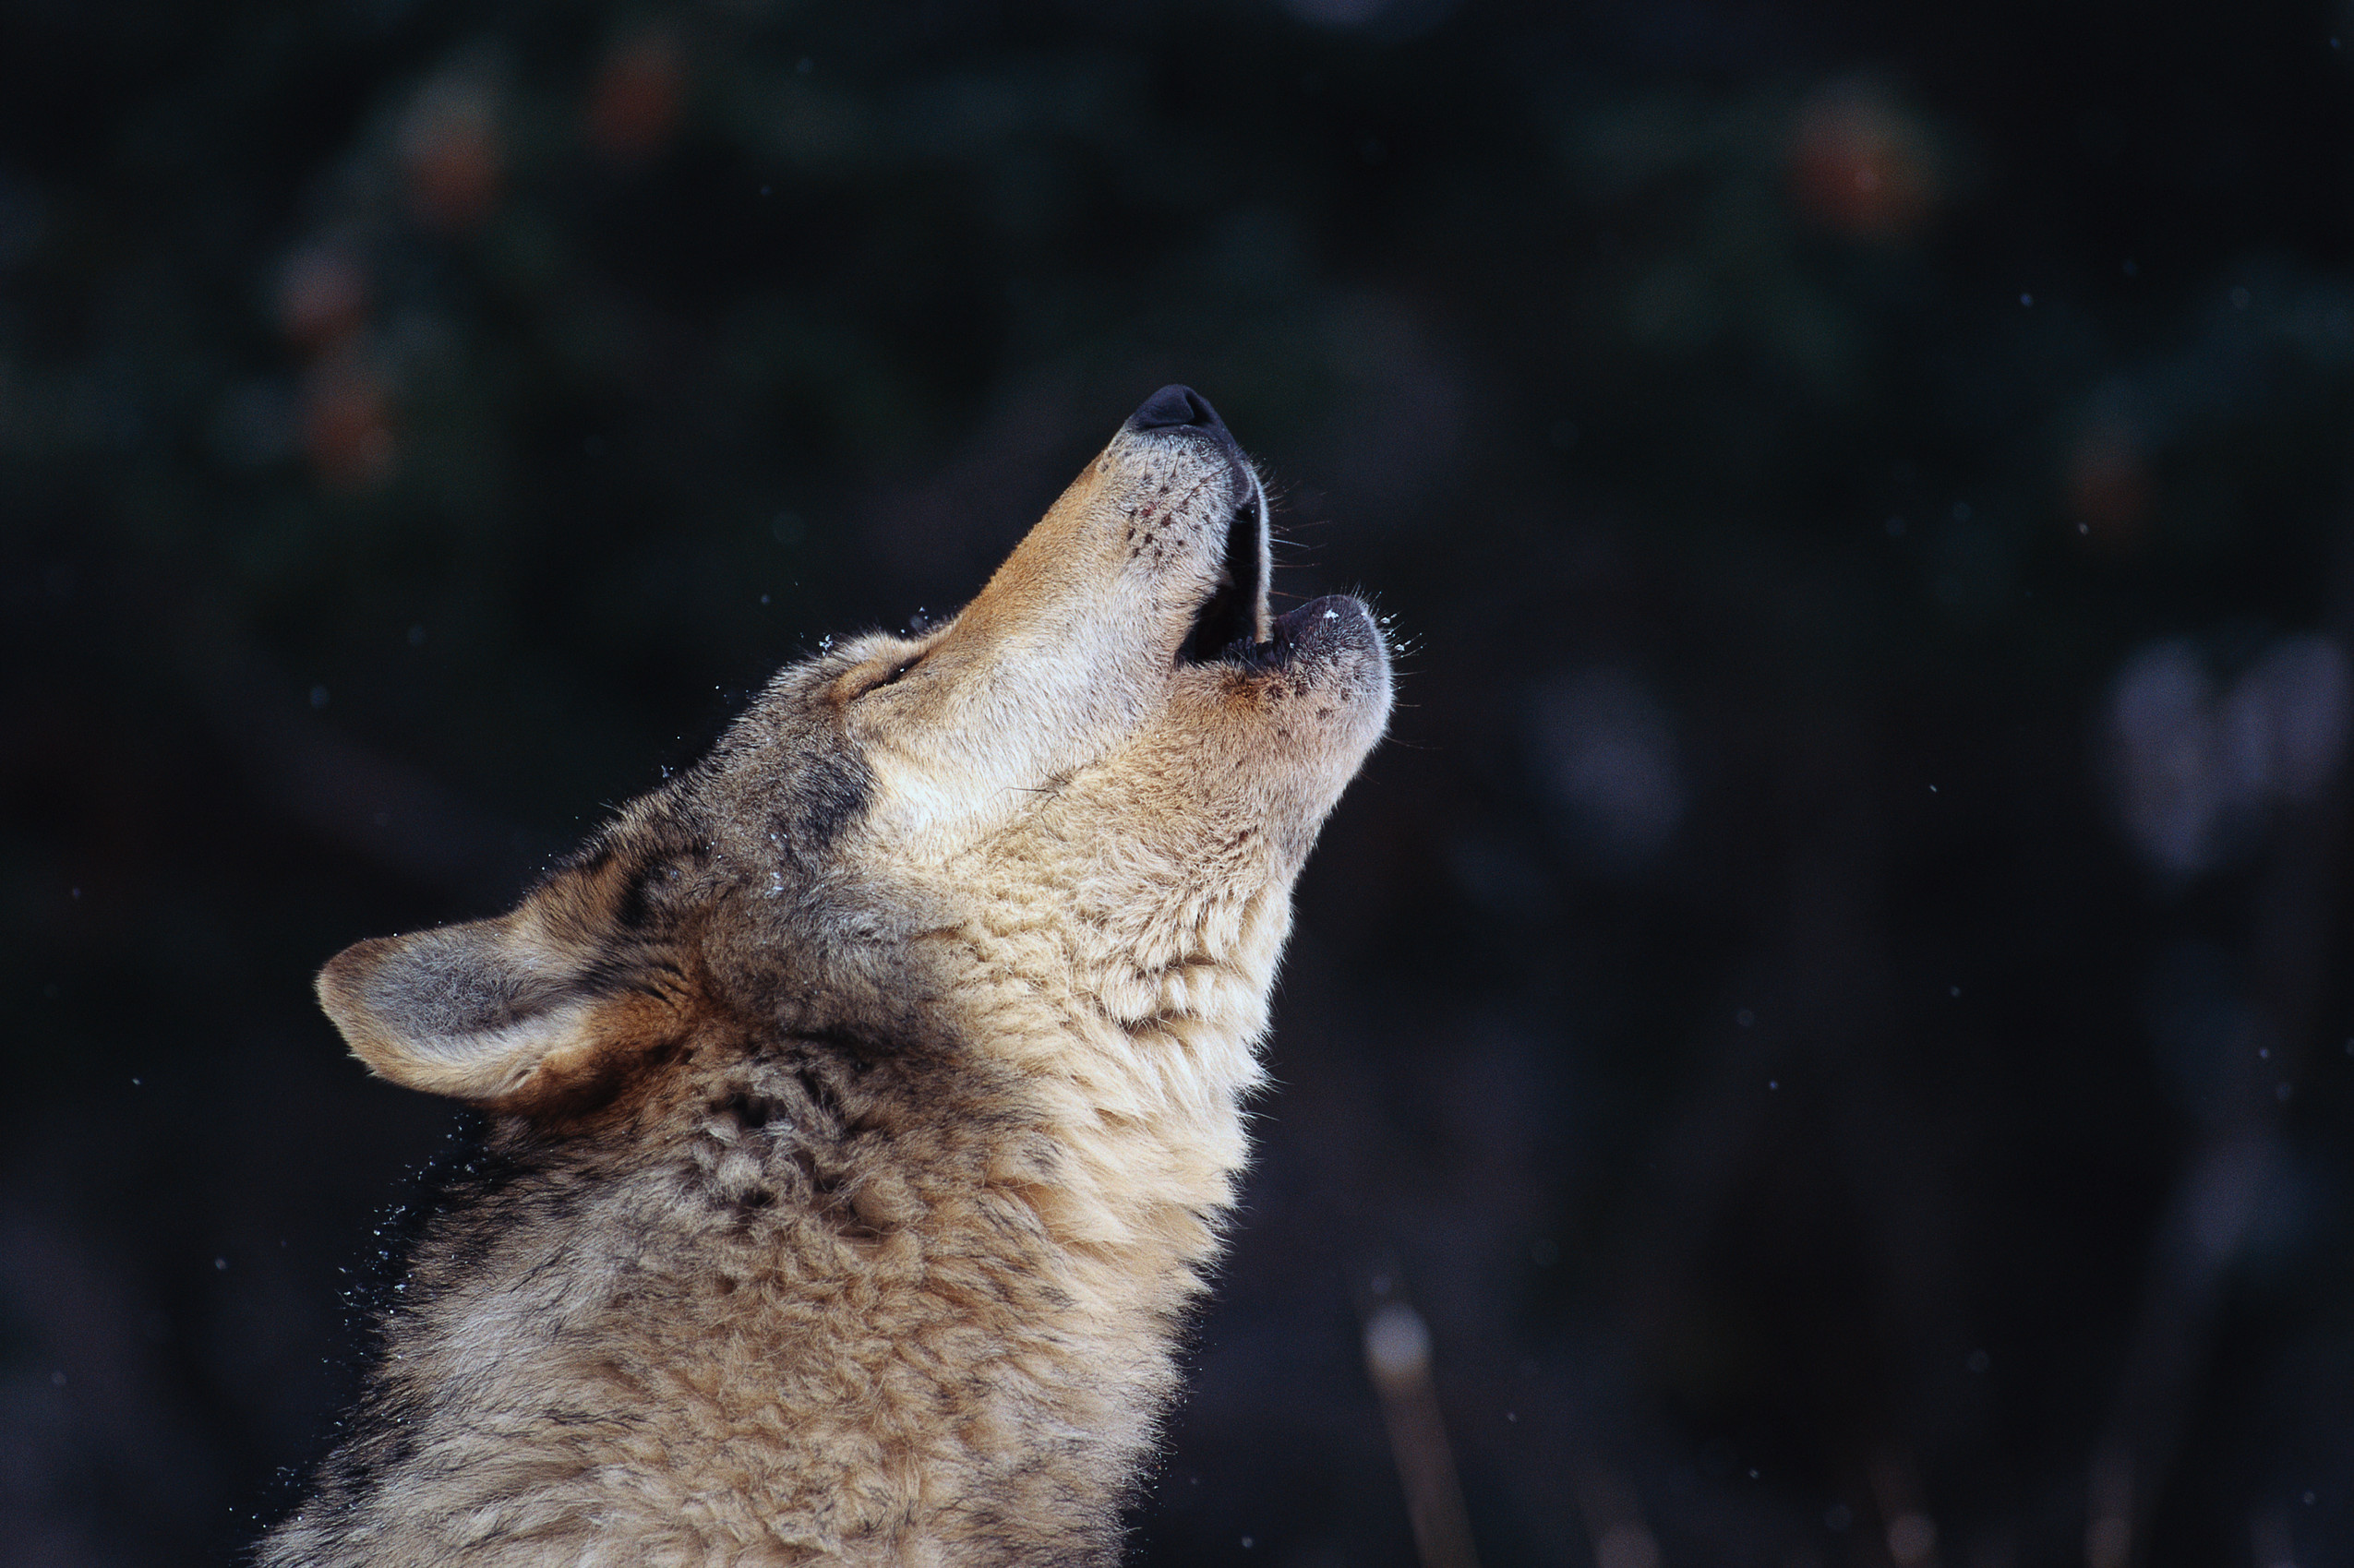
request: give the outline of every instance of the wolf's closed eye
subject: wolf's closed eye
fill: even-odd
[[[862,697],[871,692],[892,685],[912,671],[922,660],[924,655],[920,653],[907,657],[887,670],[884,674],[863,688],[858,695]]]

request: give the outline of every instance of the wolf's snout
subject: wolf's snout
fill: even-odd
[[[1231,439],[1221,419],[1206,399],[1187,386],[1167,385],[1148,398],[1126,422],[1126,428],[1133,432],[1185,427],[1195,428]]]

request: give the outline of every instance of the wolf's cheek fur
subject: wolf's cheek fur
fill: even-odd
[[[986,908],[1058,932],[1058,953],[1035,959],[1037,983],[1069,990],[1128,1028],[1176,1018],[1206,1019],[1254,1040],[1264,1026],[1264,998],[1287,927],[1290,888],[1321,825],[1380,729],[1390,700],[1387,660],[1370,617],[1352,603],[1330,613],[1356,624],[1322,628],[1286,670],[1255,672],[1217,665],[1168,676],[1158,706],[1109,754],[1033,787],[1003,786],[978,810],[948,765],[936,773],[902,756],[875,764],[876,801],[854,835],[873,844],[852,858],[923,838],[936,852],[935,906]]]

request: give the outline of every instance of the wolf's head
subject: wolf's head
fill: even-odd
[[[1332,597],[1272,616],[1265,491],[1213,410],[1188,388],[1170,387],[1139,409],[961,613],[916,637],[865,636],[782,672],[703,763],[632,804],[504,917],[356,944],[326,966],[318,992],[357,1055],[389,1080],[503,1110],[553,1116],[608,1098],[615,1084],[710,1037],[837,1037],[869,1051],[1036,1037],[1077,1025],[1255,1035],[1286,924],[1290,887],[1322,821],[1383,729],[1391,690],[1386,646],[1363,604]]]

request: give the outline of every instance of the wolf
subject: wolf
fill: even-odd
[[[424,1230],[381,1323],[381,1359],[304,1501],[258,1546],[262,1568],[1113,1563],[1121,1513],[1175,1384],[1174,1343],[1215,1260],[1247,1147],[1243,1119],[1296,878],[1322,823],[1387,725],[1392,679],[1385,637],[1364,603],[1334,596],[1271,614],[1267,496],[1206,400],[1170,386],[1140,407],[960,613],[913,636],[864,635],[779,673],[701,762],[626,808],[501,917],[358,942],[325,966],[317,990],[354,1052],[381,1077],[486,1112],[484,1154]]]

